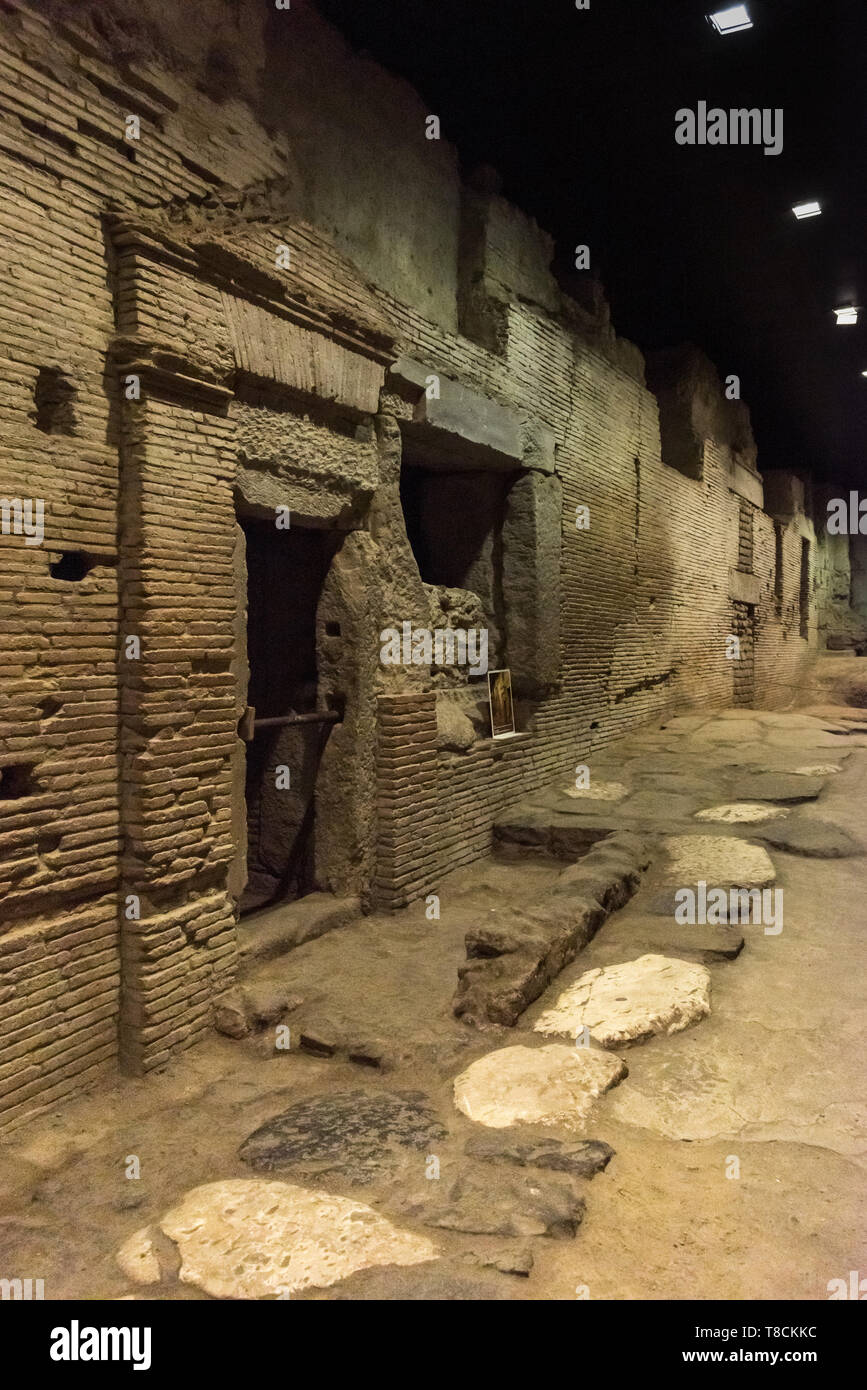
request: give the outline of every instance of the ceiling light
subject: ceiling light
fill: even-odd
[[[811,201],[793,206],[792,210],[795,216],[800,220],[816,216],[821,214],[821,208],[820,203],[816,201]]]
[[[865,371],[862,371],[862,376],[867,377],[867,369],[863,370]]]
[[[708,18],[719,34],[727,34],[741,31],[752,27],[752,23],[745,5],[737,5],[709,15]]]
[[[857,307],[851,305],[835,309],[836,321],[838,325],[848,325],[857,324],[858,318],[858,311]]]

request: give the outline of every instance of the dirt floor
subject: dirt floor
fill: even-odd
[[[837,764],[816,800],[786,812],[849,833],[860,851],[836,859],[769,849],[785,899],[784,929],[774,935],[748,924],[743,951],[733,959],[711,958],[711,1015],[681,1032],[619,1049],[630,1075],[600,1098],[579,1136],[604,1141],[616,1151],[605,1169],[582,1185],[587,1211],[575,1237],[481,1234],[424,1224],[424,1195],[414,1207],[407,1195],[425,1188],[427,1152],[410,1150],[361,1186],[338,1168],[319,1175],[273,1172],[270,1177],[357,1199],[438,1247],[435,1261],[409,1272],[389,1265],[378,1282],[363,1274],[299,1297],[416,1297],[540,1299],[828,1299],[828,1282],[865,1268],[865,1015],[862,984],[867,933],[867,823],[867,730],[805,715],[754,716],[740,711],[647,732],[606,753],[604,775],[625,777],[642,830],[737,833],[752,840],[751,826],[696,826],[692,804],[728,799],[730,770]],[[467,931],[497,903],[533,907],[554,884],[565,865],[550,857],[513,852],[457,872],[438,886],[440,919],[429,921],[424,902],[397,914],[363,917],[269,964],[300,1001],[287,1018],[291,1047],[277,1051],[272,1028],[240,1041],[218,1035],[147,1080],[120,1080],[28,1124],[0,1146],[0,1276],[44,1278],[46,1298],[206,1298],[201,1286],[173,1275],[143,1286],[120,1268],[118,1250],[199,1184],[254,1176],[237,1151],[253,1130],[298,1101],[347,1093],[420,1092],[449,1133],[431,1147],[442,1160],[443,1180],[473,1180],[463,1144],[481,1129],[453,1106],[452,1082],[473,1060],[517,1042],[541,1043],[531,1026],[539,1012],[585,971],[641,955],[640,942],[667,919],[652,914],[652,876],[514,1027],[478,1031],[454,1018],[451,1007]],[[316,1058],[297,1046],[303,1030],[336,1040],[337,1056]],[[486,1165],[492,1195],[516,1175],[512,1166]],[[528,1277],[491,1269],[506,1248],[507,1265],[532,1265]],[[348,1061],[346,1039],[373,1060],[378,1067]]]

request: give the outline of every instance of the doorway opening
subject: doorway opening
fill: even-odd
[[[239,517],[246,541],[248,702],[255,712],[247,743],[245,789],[247,821],[247,883],[240,902],[241,916],[280,901],[291,901],[314,890],[315,790],[318,767],[331,724],[317,713],[318,677],[316,643],[316,612],[331,554],[328,532],[303,528],[277,529],[274,522]]]
[[[400,477],[400,495],[407,536],[422,579],[433,598],[441,599],[445,590],[457,590],[473,597],[488,634],[488,666],[495,666],[506,660],[506,619],[503,586],[503,530],[508,492],[515,477],[503,472],[468,471],[450,472],[416,465],[406,449]],[[450,625],[446,614],[455,607],[453,599],[446,603],[441,626]]]

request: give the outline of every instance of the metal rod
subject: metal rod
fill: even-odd
[[[338,711],[331,711],[303,713],[278,717],[256,718],[253,723],[254,731],[262,728],[313,723],[330,723],[339,722],[341,717]]]

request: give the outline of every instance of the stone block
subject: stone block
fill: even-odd
[[[532,416],[526,416],[522,419],[521,428],[523,447],[523,467],[551,475],[555,469],[555,433],[549,425]]]
[[[296,946],[346,924],[355,919],[360,913],[360,900],[353,898],[339,899],[328,893],[312,893],[297,901],[266,909],[245,919],[239,927],[239,951],[241,966],[248,969],[253,963],[271,960]]]
[[[648,862],[641,838],[625,833],[610,838],[560,875],[554,890],[529,910],[494,916],[466,934],[468,962],[458,968],[458,987],[453,1006],[456,1015],[482,1029],[493,1024],[511,1026],[557,975],[586,946],[610,912],[624,905],[641,883],[641,869],[635,866]]]
[[[444,376],[440,376],[439,397],[431,399],[425,392],[415,406],[414,421],[417,426],[498,456],[501,466],[520,466],[523,459],[523,444],[521,420],[516,412]],[[453,468],[456,444],[451,442]]]
[[[761,592],[760,581],[756,575],[730,568],[729,573],[729,597],[735,601],[755,605],[759,603]]]
[[[516,695],[533,698],[541,696],[557,684],[560,676],[560,556],[562,521],[562,491],[559,478],[532,471],[517,479],[509,489],[502,531],[503,564],[503,596],[506,614],[508,662]]]

